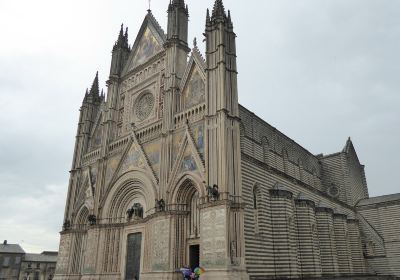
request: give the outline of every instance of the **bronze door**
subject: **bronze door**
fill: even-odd
[[[125,279],[126,280],[139,280],[140,274],[141,247],[142,233],[135,233],[133,234],[129,234],[127,240],[126,268]]]

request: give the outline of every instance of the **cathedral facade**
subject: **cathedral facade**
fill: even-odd
[[[235,34],[230,12],[226,12],[221,0],[216,0],[212,12],[207,11],[205,30],[206,49],[204,58],[195,41],[192,50],[188,44],[188,8],[183,0],[172,0],[168,7],[168,24],[166,34],[149,10],[132,47],[128,43],[128,36],[123,27],[113,48],[107,95],[99,91],[98,75],[86,93],[81,107],[55,279],[62,280],[94,279],[99,280],[182,279],[179,268],[201,266],[207,271],[200,279],[250,279],[311,278],[384,274],[385,244],[379,233],[357,210],[357,203],[369,199],[364,169],[349,138],[342,152],[331,155],[314,155],[240,105],[238,101]]]

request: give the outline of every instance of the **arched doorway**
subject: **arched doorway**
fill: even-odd
[[[89,211],[86,206],[83,206],[78,212],[74,222],[74,226],[75,232],[73,236],[72,256],[71,261],[71,273],[77,275],[81,275],[83,270],[84,261],[86,247],[87,237],[87,233],[88,221]]]
[[[177,211],[176,222],[176,241],[178,250],[175,260],[175,268],[185,267],[189,267],[193,269],[200,265],[200,194],[196,185],[192,180],[187,179],[182,183],[178,189],[176,198],[175,200],[180,211]]]

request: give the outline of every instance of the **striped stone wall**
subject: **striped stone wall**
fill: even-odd
[[[357,227],[352,228],[350,235],[348,217],[355,217],[354,209],[322,192],[292,178],[286,176],[275,169],[242,153],[242,182],[244,202],[246,203],[245,214],[245,234],[246,266],[251,277],[255,279],[280,278],[319,277],[323,275],[354,275],[352,267],[360,267],[358,256],[362,250],[361,245],[350,238],[357,235]],[[336,212],[344,214],[334,214],[334,208]],[[257,200],[256,206],[253,199]]]
[[[346,215],[338,213],[334,213],[334,232],[336,247],[338,258],[339,273],[342,275],[351,275],[353,271],[351,260],[351,256],[350,245],[348,236],[347,217]]]
[[[295,200],[296,210],[296,216],[297,234],[299,246],[300,276],[305,277],[320,277],[322,273],[320,251],[320,246],[319,242],[315,208],[315,203],[304,197],[302,197]]]
[[[321,206],[316,208],[316,217],[320,250],[321,261],[322,275],[326,276],[331,275],[339,275],[338,259],[334,234],[333,210],[330,208]]]
[[[364,274],[366,273],[365,264],[365,260],[363,254],[361,239],[359,221],[354,218],[351,218],[347,220],[348,233],[348,237],[350,246],[351,257],[351,261],[353,270],[353,274]]]
[[[384,242],[385,251],[383,253],[380,247],[371,242],[365,244],[368,253],[367,260],[368,264],[379,274],[392,274],[400,277],[400,195],[394,195],[386,197],[361,201],[357,209],[359,213],[368,223],[372,227],[373,227],[382,238]],[[395,196],[395,199],[391,198]]]
[[[270,189],[271,197],[271,209],[272,223],[274,264],[275,276],[279,277],[296,278],[299,274],[299,263],[298,240],[296,232],[296,226],[295,207],[293,201],[293,193],[283,189]]]

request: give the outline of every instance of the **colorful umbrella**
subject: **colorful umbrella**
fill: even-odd
[[[205,272],[204,268],[198,267],[194,269],[194,272],[196,275],[198,277],[205,273]]]

